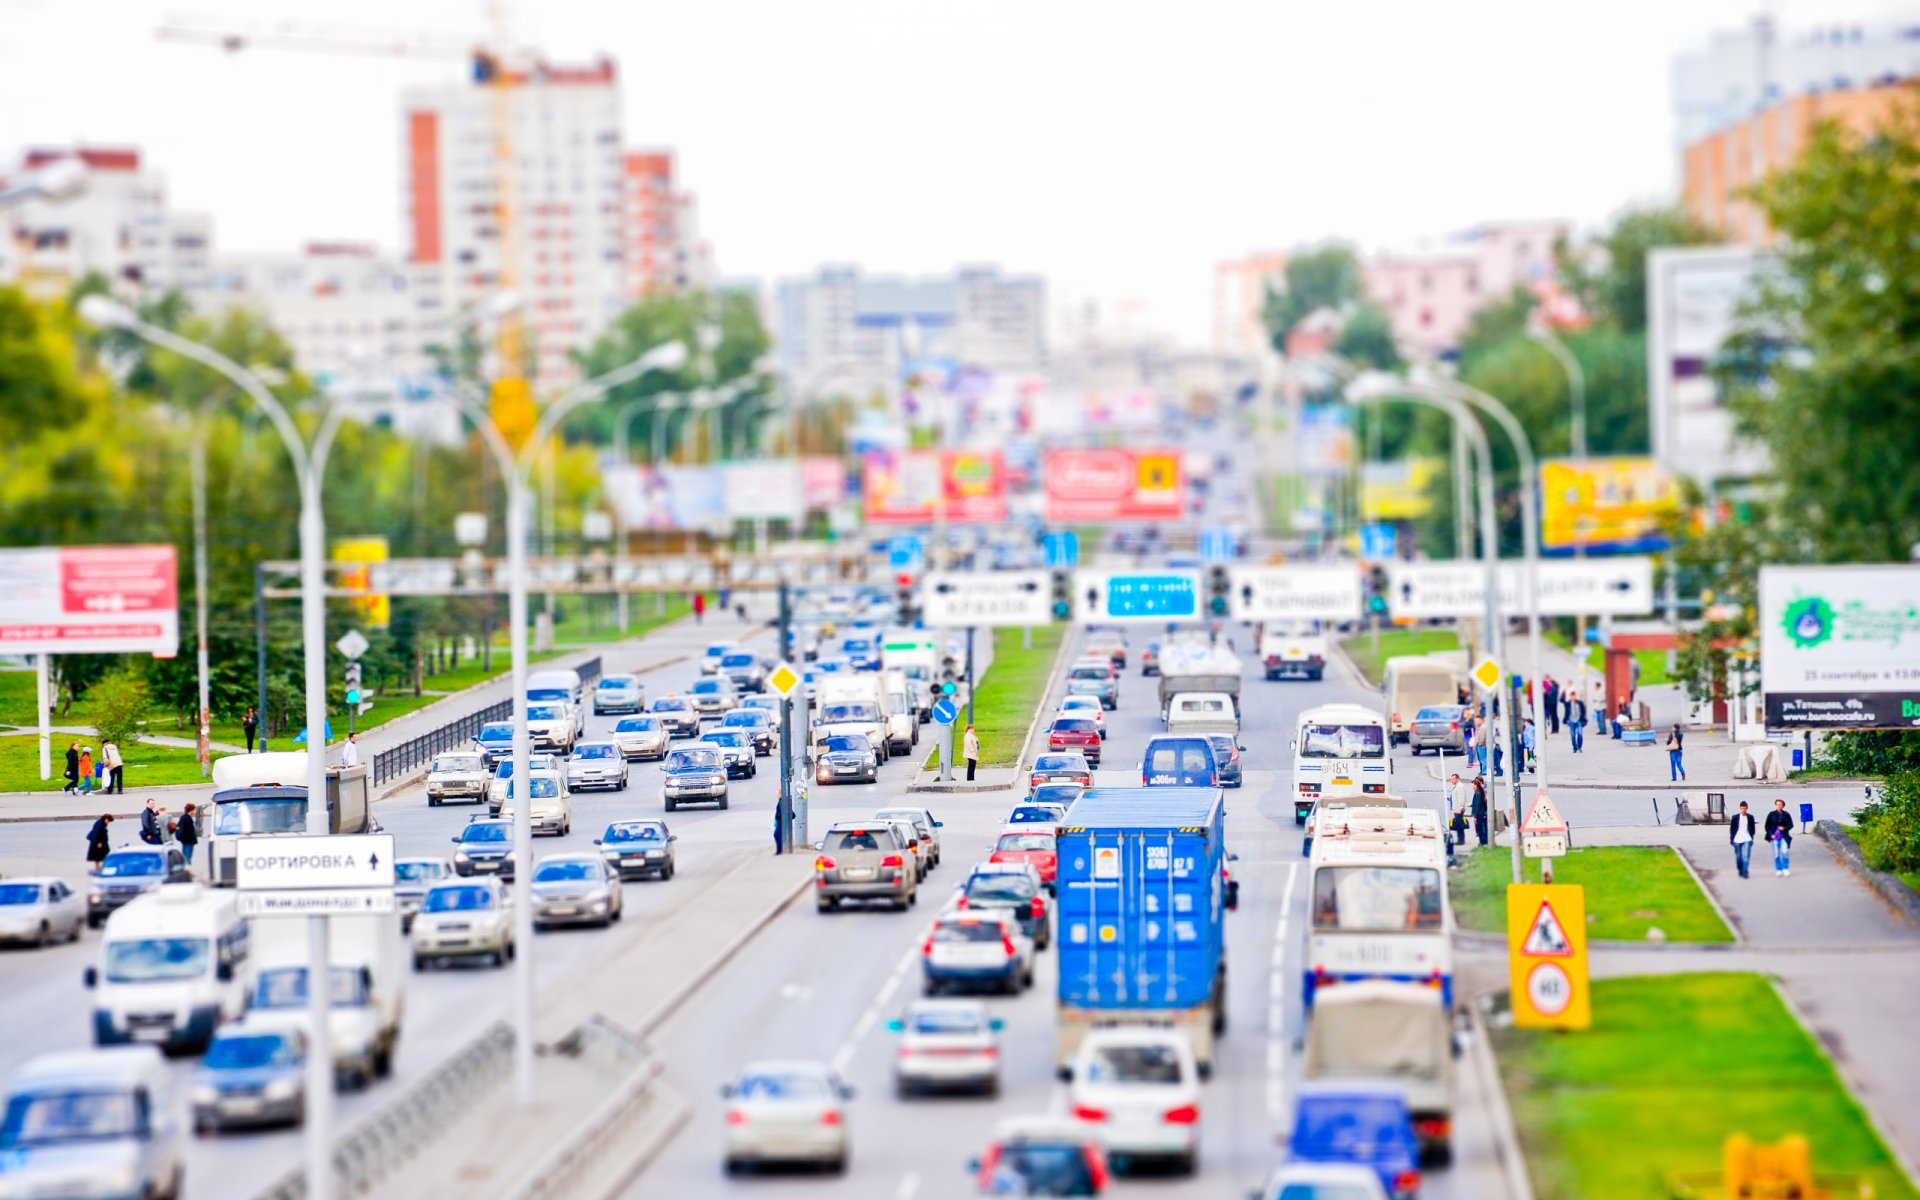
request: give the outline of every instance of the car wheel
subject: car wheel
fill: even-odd
[[[438,807],[441,803],[439,799],[430,795],[428,798],[428,807]]]
[[[667,799],[664,803],[665,811],[670,812],[677,811],[677,803],[672,799]]]
[[[729,809],[729,801],[728,797],[724,796],[720,799],[718,808],[724,811]]]
[[[50,923],[43,921],[40,925],[36,940],[36,946],[42,948],[48,947],[51,943],[52,939]]]
[[[676,864],[670,862],[665,869],[663,875],[663,879],[667,880],[671,880],[674,876],[676,872]]]
[[[1194,1150],[1176,1160],[1179,1173],[1189,1176],[1196,1174],[1198,1169],[1198,1152]]]
[[[89,929],[98,929],[103,922],[90,913],[87,918],[87,924]]]

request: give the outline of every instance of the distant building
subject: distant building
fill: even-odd
[[[145,166],[138,148],[74,146],[30,148],[10,169],[0,170],[0,191],[23,184],[45,169],[64,162],[77,163],[84,173],[66,195],[24,198],[0,210],[0,283],[18,283],[40,296],[59,295],[88,274],[99,274],[128,294],[157,294],[173,288],[192,288],[204,280],[211,263],[211,219],[205,214],[170,211],[164,175]]]
[[[630,300],[651,294],[706,289],[714,283],[710,248],[699,239],[695,197],[675,186],[673,152],[664,148],[627,152],[623,158],[624,295]]]
[[[1214,272],[1213,296],[1214,350],[1216,354],[1251,358],[1271,346],[1264,316],[1265,301],[1268,290],[1284,291],[1287,256],[1280,252],[1253,252],[1241,258],[1217,263]]]
[[[1402,351],[1414,357],[1433,358],[1453,354],[1476,311],[1509,296],[1516,287],[1544,288],[1553,276],[1555,247],[1568,231],[1564,222],[1543,220],[1487,223],[1438,245],[1405,252],[1380,254],[1362,265],[1364,295],[1387,313]]]

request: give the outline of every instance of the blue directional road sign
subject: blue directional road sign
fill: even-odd
[[[916,535],[895,535],[888,540],[888,559],[890,569],[898,571],[917,571],[922,567],[924,559],[922,540]]]
[[[1200,535],[1199,547],[1203,560],[1210,562],[1229,562],[1235,557],[1236,539],[1228,529],[1204,529]]]
[[[1374,523],[1363,526],[1359,531],[1360,557],[1366,560],[1376,562],[1394,558],[1397,551],[1397,530],[1395,526],[1385,523]]]
[[[1074,530],[1046,532],[1043,536],[1043,544],[1046,565],[1050,568],[1070,568],[1078,564],[1079,556],[1078,536]]]
[[[1118,573],[1083,570],[1074,573],[1074,620],[1080,623],[1129,622],[1167,622],[1197,619],[1200,614],[1201,583],[1197,571],[1134,572]]]
[[[949,697],[943,697],[935,703],[931,711],[932,720],[936,723],[942,725],[951,725],[956,721],[958,714],[958,707],[954,700]]]

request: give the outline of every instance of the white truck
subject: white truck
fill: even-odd
[[[242,1015],[250,989],[249,923],[239,916],[237,895],[230,891],[212,889],[196,883],[166,884],[124,905],[108,919],[96,967],[87,967],[83,982],[94,992],[93,1019],[96,1046],[147,1042],[168,1050],[197,1052],[205,1047],[217,1026]]]
[[[251,835],[305,835],[308,805],[306,750],[227,756],[213,761],[211,814],[201,827],[211,839],[214,884],[231,887],[235,882],[238,839]],[[326,792],[329,833],[366,833],[372,829],[367,763],[348,768],[328,766]]]
[[[1259,642],[1259,654],[1266,680],[1299,679],[1318,681],[1323,678],[1329,650],[1326,634],[1315,622],[1272,622],[1263,628]]]
[[[909,753],[917,745],[919,720],[913,704],[911,686],[904,672],[899,670],[884,670],[881,674],[882,690],[885,702],[888,732],[892,752],[902,754]]]
[[[1455,1043],[1449,1015],[1439,990],[1419,983],[1367,980],[1325,989],[1317,993],[1305,1041],[1304,1078],[1310,1081],[1391,1083],[1404,1091],[1425,1165],[1444,1165],[1451,1159],[1450,1138],[1456,1086]]]
[[[329,920],[330,993],[328,1031],[337,1077],[360,1087],[389,1074],[400,1033],[407,975],[407,950],[398,913],[334,915]],[[308,928],[306,919],[263,918],[251,921],[254,982],[249,1017],[303,1024],[307,1021]]]
[[[930,718],[934,697],[933,686],[940,678],[941,657],[936,639],[932,634],[911,632],[890,634],[881,641],[881,663],[883,672],[898,670],[907,680],[908,699],[918,720],[924,725]]]
[[[810,720],[811,749],[815,752],[826,737],[858,733],[867,737],[883,762],[889,757],[890,739],[885,692],[880,674],[865,672],[845,675],[831,674],[821,677],[817,684]]]
[[[1238,656],[1224,644],[1178,642],[1162,648],[1158,689],[1162,723],[1169,718],[1172,698],[1183,693],[1220,693],[1230,696],[1237,716],[1241,692],[1242,664]]]

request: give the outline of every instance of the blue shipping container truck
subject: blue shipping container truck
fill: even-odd
[[[1225,1029],[1226,972],[1223,921],[1227,905],[1222,799],[1218,789],[1185,787],[1126,788],[1100,786],[1086,791],[1070,808],[1057,831],[1058,975],[1057,1068],[1067,1072],[1087,1029],[1124,1023],[1168,1024],[1187,1030],[1203,1072],[1212,1070],[1216,1036]]]

